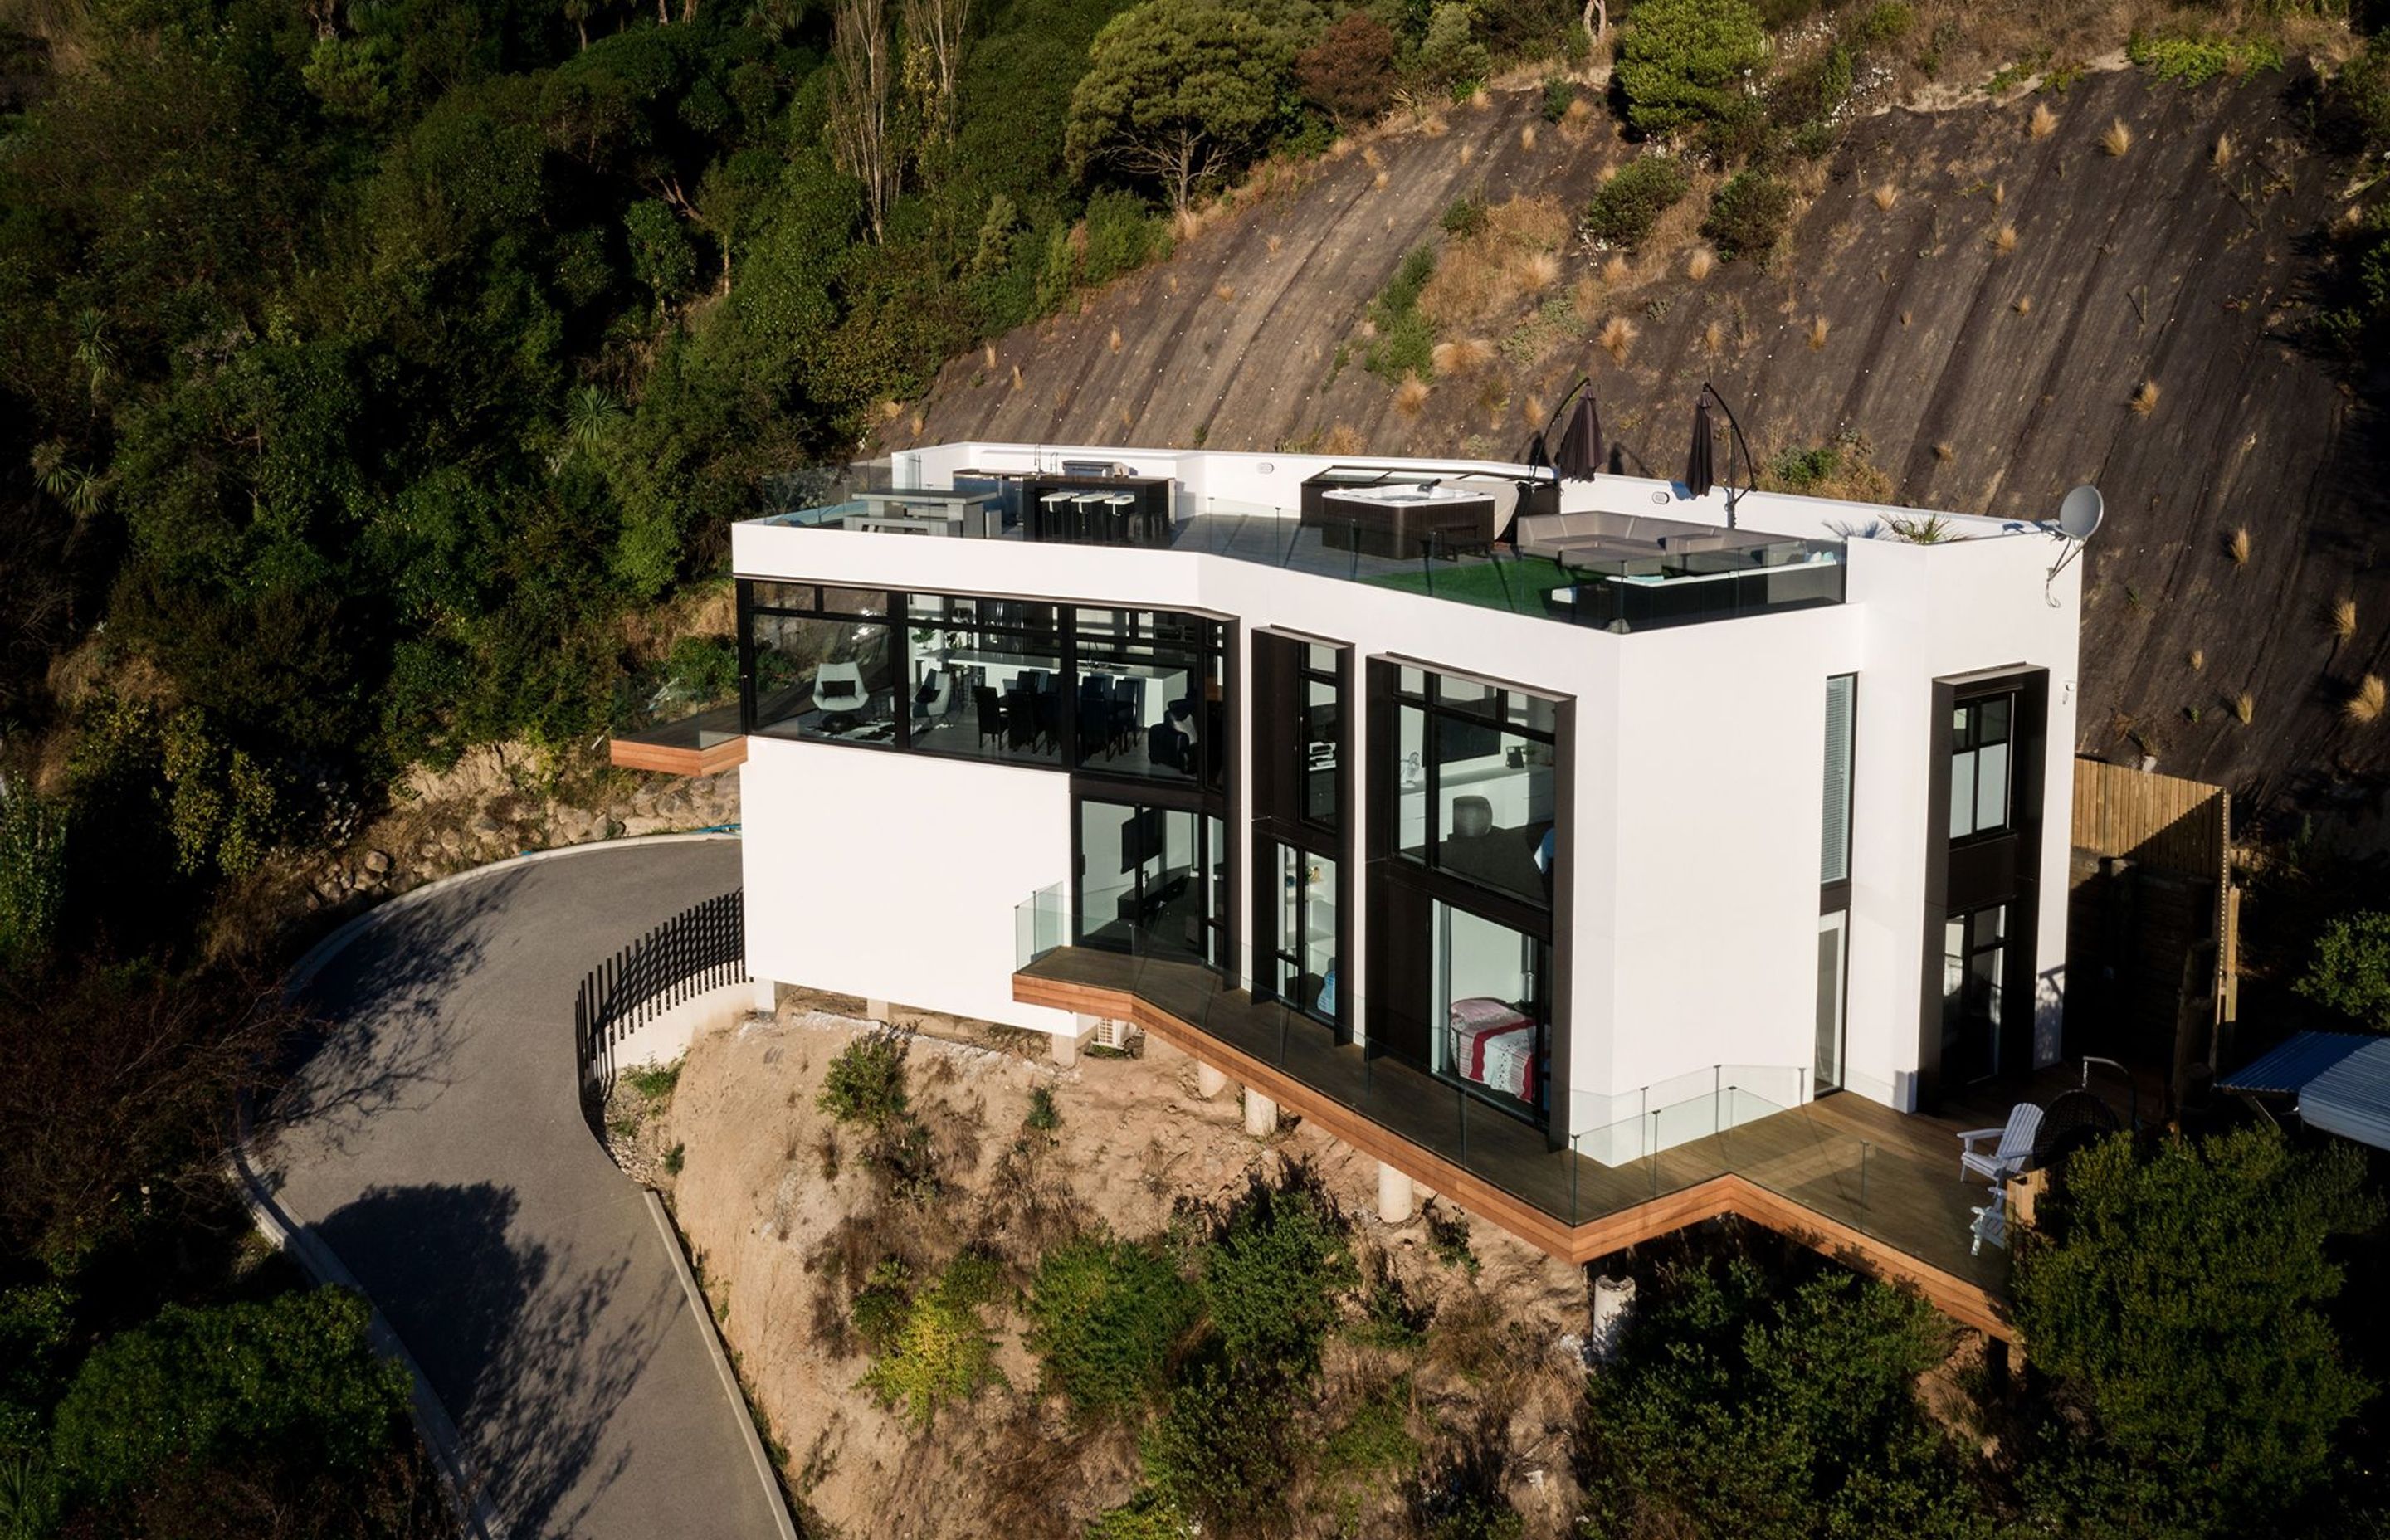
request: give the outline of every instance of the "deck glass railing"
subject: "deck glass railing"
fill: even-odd
[[[1381,521],[1221,498],[1187,498],[1163,530],[1130,520],[1097,521],[1062,542],[1202,554],[1509,612],[1625,632],[1838,604],[1844,599],[1844,546],[1838,542],[1791,537],[1732,551],[1694,551],[1667,558],[1571,564],[1489,541],[1433,530],[1395,550]],[[974,531],[969,537],[1026,542],[1040,523],[1001,500],[977,523],[924,520],[916,533]],[[839,531],[867,519],[883,533],[888,525],[861,499],[774,512],[758,522]],[[970,482],[994,497],[1018,496],[1018,482]]]

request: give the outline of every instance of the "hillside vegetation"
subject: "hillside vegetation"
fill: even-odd
[[[1090,305],[954,361],[889,444],[961,438],[1513,456],[1579,372],[1589,374],[1626,468],[1668,477],[1682,468],[1694,391],[1706,378],[1736,406],[1771,485],[2027,519],[2049,518],[2068,486],[2092,481],[2107,492],[2109,521],[2088,555],[2080,748],[2313,805],[2347,801],[2390,764],[2390,730],[2349,710],[2366,677],[2390,670],[2390,578],[2380,559],[2383,465],[2366,368],[2332,333],[2359,225],[2381,197],[2365,162],[2334,151],[2312,75],[2284,68],[2186,86],[2128,66],[1923,111],[1899,108],[1850,120],[1830,152],[1785,175],[1797,202],[1781,237],[1730,262],[1702,208],[1721,174],[1690,160],[1694,191],[1662,211],[1639,243],[1600,244],[1577,225],[1645,150],[1608,120],[1545,122],[1540,91],[1524,83],[1380,136],[1254,195],[1160,266],[1122,280]],[[1441,351],[1414,385],[1367,368],[1398,264],[1422,248],[1441,263],[1421,302]]]

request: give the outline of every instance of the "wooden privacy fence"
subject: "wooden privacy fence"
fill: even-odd
[[[2229,839],[2229,799],[2223,788],[2080,757],[2075,763],[2072,844],[2098,855],[2128,858],[2139,864],[2209,880],[2223,879]]]
[[[591,970],[580,984],[574,1012],[576,1065],[583,1109],[594,1133],[603,1139],[604,1107],[615,1083],[614,1050],[625,1037],[666,1010],[701,994],[746,981],[742,892],[735,890],[700,903],[668,919]]]

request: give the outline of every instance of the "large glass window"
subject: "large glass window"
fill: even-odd
[[[1999,1029],[2002,1020],[2007,905],[1998,905],[1949,918],[1946,922],[1943,1072],[1956,1084],[1989,1078],[1999,1072]]]
[[[1332,1024],[1338,1018],[1338,958],[1340,946],[1338,866],[1333,859],[1272,841],[1268,868],[1272,874],[1271,935],[1261,983],[1263,992]]]
[[[1548,904],[1561,835],[1556,825],[1555,704],[1546,698],[1405,667],[1398,674],[1393,752],[1395,756],[1395,851],[1403,857],[1517,898]]]
[[[1304,643],[1298,679],[1301,728],[1301,816],[1303,822],[1330,832],[1340,827],[1339,776],[1344,736],[1339,648]]]
[[[1216,788],[1225,784],[1228,724],[1221,622],[1184,613],[1079,608],[1075,612],[1077,761],[1083,768],[1105,773],[1194,782]]]
[[[2005,830],[2011,824],[2011,777],[2013,695],[2000,695],[1960,702],[1953,709],[1949,824],[1949,837],[1954,840]]]
[[[748,663],[752,687],[750,731],[769,735],[867,743],[893,742],[898,674],[890,641],[888,595],[877,591],[777,584],[756,584],[748,630]]]
[[[1079,889],[1075,910],[1081,944],[1223,966],[1227,905],[1227,860],[1223,820],[1191,811],[1082,797],[1078,802]]]
[[[1856,675],[1844,674],[1828,678],[1826,696],[1826,730],[1820,884],[1848,881],[1850,870]]]
[[[1060,764],[1066,728],[1064,649],[1055,605],[1019,601],[912,594],[907,601],[906,641],[911,745],[926,751],[1022,763]]]
[[[1547,992],[1550,948],[1543,940],[1439,901],[1431,905],[1433,994],[1443,1027],[1435,1040],[1435,1072],[1496,1098],[1538,1112],[1547,1109],[1550,1009]]]
[[[1836,910],[1820,916],[1818,928],[1814,1090],[1819,1094],[1843,1086],[1845,1046],[1849,911]]]

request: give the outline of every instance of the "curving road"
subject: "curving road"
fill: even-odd
[[[328,1025],[266,1123],[255,1157],[283,1219],[313,1253],[328,1249],[379,1309],[456,1428],[457,1463],[490,1527],[514,1536],[587,1536],[594,1540],[773,1536],[787,1523],[751,1455],[749,1430],[714,1362],[710,1325],[699,1318],[645,1194],[612,1164],[584,1123],[575,1092],[572,1014],[578,982],[596,961],[690,904],[739,886],[739,843],[725,839],[607,845],[486,868],[378,910],[320,963],[303,995]]]

